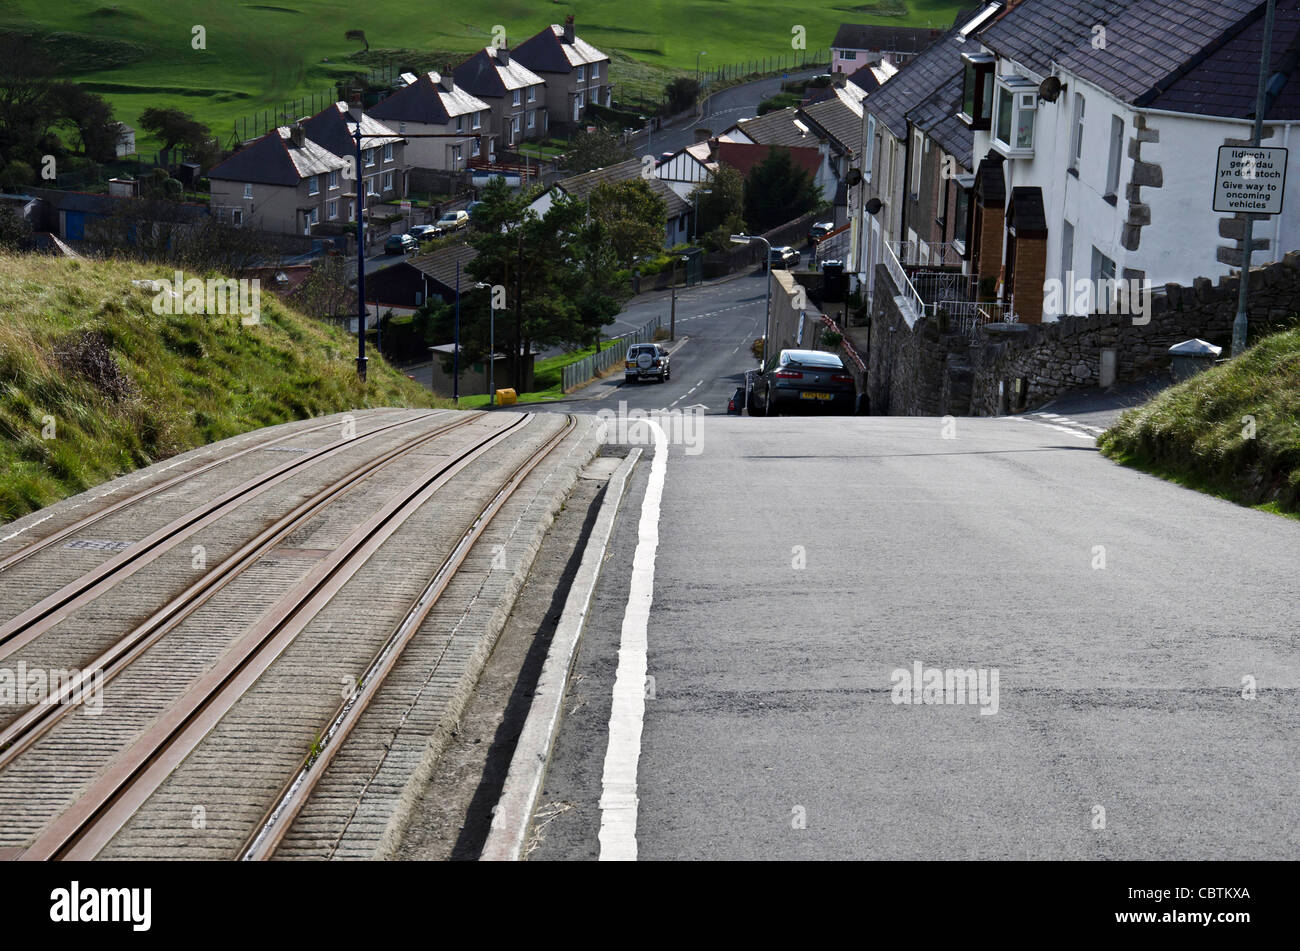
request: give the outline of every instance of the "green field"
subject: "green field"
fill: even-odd
[[[361,45],[343,38],[347,29],[365,30],[375,63],[386,49],[470,52],[490,42],[494,25],[504,26],[511,46],[574,13],[579,35],[616,58],[612,75],[619,97],[620,61],[630,58],[662,71],[694,72],[698,52],[705,67],[791,53],[792,27],[804,26],[808,51],[827,48],[841,22],[879,22],[901,25],[947,27],[963,3],[952,0],[891,0],[792,5],[784,0],[593,0],[571,3],[512,0],[487,0],[463,5],[382,0],[359,4],[328,0],[278,0],[274,4],[223,0],[0,0],[0,26],[48,37],[48,49],[57,50],[60,75],[85,83],[112,102],[119,119],[136,126],[139,113],[149,106],[176,106],[209,124],[225,143],[237,118],[266,109],[273,110],[300,96],[328,91],[339,76],[361,66],[352,56]],[[206,49],[192,49],[191,30],[197,24],[206,29]],[[136,143],[142,152],[157,147],[141,135]]]

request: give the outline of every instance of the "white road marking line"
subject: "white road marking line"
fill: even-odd
[[[648,641],[648,619],[653,596],[654,571],[659,535],[660,508],[666,475],[667,441],[663,428],[653,421],[644,420],[653,433],[655,449],[641,515],[628,599],[622,626],[618,662],[609,727],[609,737],[602,778],[600,845],[600,860],[635,860],[637,856],[636,828],[638,803],[637,774],[644,718]]]

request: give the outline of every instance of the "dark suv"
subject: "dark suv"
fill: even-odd
[[[626,353],[625,366],[625,382],[630,383],[643,379],[657,379],[660,383],[670,379],[670,364],[668,352],[657,344],[651,343],[633,344]]]

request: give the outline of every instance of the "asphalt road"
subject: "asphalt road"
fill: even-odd
[[[1097,453],[1090,431],[1057,414],[1055,418],[958,419],[946,439],[943,420],[923,418],[707,418],[694,448],[670,446],[660,511],[647,635],[646,699],[640,742],[619,752],[638,758],[635,846],[643,859],[903,858],[1214,859],[1292,858],[1300,846],[1295,791],[1299,668],[1294,617],[1295,563],[1300,524],[1217,500],[1115,465]],[[542,800],[541,842],[532,859],[598,858],[603,769],[611,734],[611,701],[638,542],[651,537],[641,520],[649,459],[634,474],[573,675],[564,722]],[[918,704],[895,703],[895,673],[916,665],[984,674],[987,691],[920,694]]]

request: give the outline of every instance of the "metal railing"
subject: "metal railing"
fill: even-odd
[[[926,313],[926,306],[904,269],[892,247],[886,243],[882,257],[888,271],[900,295],[911,304],[918,318]]]
[[[637,343],[652,342],[655,332],[661,327],[662,317],[657,316],[637,331],[612,339],[606,347],[598,352],[566,366],[562,368],[562,390],[566,392],[595,378],[613,366],[623,362],[629,347]]]
[[[909,267],[961,267],[964,263],[963,257],[952,243],[927,242],[919,240],[891,242],[891,249],[903,265]]]
[[[978,327],[990,323],[1017,323],[1012,302],[986,302],[963,300],[941,300],[934,304],[934,313],[942,320],[946,319],[948,332],[954,332],[972,336]]]

